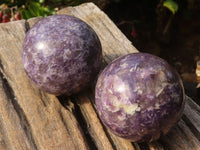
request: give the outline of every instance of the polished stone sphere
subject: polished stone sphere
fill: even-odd
[[[134,142],[149,142],[158,139],[161,135],[165,135],[179,120],[182,114],[185,102],[185,96],[182,82],[178,74],[165,60],[153,55],[145,53],[137,53],[133,54],[129,54],[121,57],[115,60],[106,67],[100,75],[97,82],[95,92],[95,101],[98,113],[100,118],[107,128],[108,128],[116,135]]]
[[[27,33],[23,43],[22,60],[23,65],[26,72],[30,79],[41,89],[46,92],[57,95],[63,95],[61,94],[69,95],[74,94],[78,92],[91,84],[95,78],[99,71],[102,61],[102,50],[101,46],[100,41],[97,35],[91,27],[83,21],[75,17],[66,15],[52,15],[41,20],[32,27]]]

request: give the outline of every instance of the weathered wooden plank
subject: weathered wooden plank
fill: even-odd
[[[89,99],[85,94],[81,94],[77,100],[76,101],[79,106],[84,117],[88,124],[87,123],[89,133],[92,137],[93,138],[96,145],[98,149],[109,149],[109,150],[113,149],[111,144],[109,140],[104,131],[103,127],[100,122],[100,121],[97,116]]]
[[[14,103],[14,99],[10,93],[8,85],[1,76],[0,81],[0,149],[30,149],[31,147],[34,148],[34,144],[28,135],[28,130],[26,133],[23,129],[22,122],[17,114],[17,110],[18,111],[16,107],[18,107],[13,104]]]
[[[3,75],[5,81],[1,80],[2,86],[7,82],[8,86],[7,90],[11,92],[5,91],[4,86],[0,91],[4,97],[0,97],[4,99],[4,103],[2,99],[0,107],[1,113],[1,123],[2,127],[5,137],[3,136],[4,142],[0,143],[1,147],[6,145],[10,146],[10,149],[79,149],[90,149],[87,143],[83,133],[75,117],[72,112],[66,109],[60,104],[58,100],[55,96],[44,93],[38,90],[30,81],[27,77],[23,69],[21,62],[21,54],[22,42],[25,36],[27,24],[23,21],[18,21],[0,25],[0,37],[1,41],[0,52],[0,57],[1,63],[0,68]]]
[[[199,105],[196,104],[191,98],[187,97],[188,101],[187,100],[187,105],[186,105],[183,117],[184,120],[188,125],[193,133],[197,138],[199,141],[200,139],[200,109]]]
[[[101,123],[95,110],[94,98],[93,94],[83,93],[74,98],[76,101],[71,102],[68,97],[59,101],[55,96],[42,92],[33,85],[27,77],[22,67],[20,58],[22,42],[24,38],[28,26],[31,26],[41,18],[41,17],[28,20],[28,22],[22,21],[13,22],[0,25],[0,37],[1,41],[0,50],[0,120],[0,149],[75,149],[79,149],[81,150],[93,148],[89,143],[94,142],[97,149],[137,150],[146,149],[157,150],[168,149],[172,150],[189,149],[200,149],[200,144],[199,129],[200,119],[199,115],[200,111],[200,107],[187,97],[187,102],[182,119],[174,129],[170,133],[159,140],[148,144],[138,144],[119,138],[108,131]],[[87,22],[97,33],[100,38],[103,50],[104,59],[107,64],[114,59],[124,54],[138,52],[121,32],[107,16],[101,10],[91,3],[87,3],[76,7],[70,7],[57,12],[60,14],[66,14],[73,15]],[[81,123],[80,117],[83,117],[87,124],[86,131],[83,132],[84,127]],[[80,109],[80,116],[78,111],[74,104]],[[61,105],[62,101],[67,105]]]
[[[185,123],[182,119],[181,119],[178,124],[178,125],[173,128],[168,134],[160,139],[160,143],[162,143],[163,147],[172,150],[187,150],[192,149],[190,150],[200,149],[200,143],[199,141],[190,130],[190,129]]]

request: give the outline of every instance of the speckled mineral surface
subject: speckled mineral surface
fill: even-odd
[[[90,84],[93,80],[99,71],[102,59],[102,52],[101,45],[99,39],[96,34],[91,27],[81,20],[77,18],[71,16],[63,15],[55,15],[44,18],[33,26],[27,33],[23,44],[22,61],[24,67],[27,74],[30,78],[37,86],[43,90],[52,94],[59,95],[63,94],[70,95],[78,92],[82,89]]]
[[[105,68],[99,77],[97,83],[95,93],[95,100],[98,113],[103,123],[115,134],[121,137],[137,142],[149,142],[158,139],[162,135],[167,133],[177,122],[179,120],[183,110],[185,97],[182,82],[178,74],[167,62],[160,58],[146,53],[136,53],[134,54],[129,54],[121,57],[114,61]]]

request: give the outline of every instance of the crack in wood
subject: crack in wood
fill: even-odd
[[[77,119],[77,120],[79,123],[84,132],[84,134],[88,143],[89,143],[88,145],[90,146],[91,150],[96,150],[98,149],[96,145],[95,144],[94,140],[90,134],[89,130],[88,132],[88,127],[89,127],[85,119],[84,118],[83,114],[82,114],[80,109],[78,105],[79,104],[77,104],[74,102],[75,115]]]
[[[135,150],[141,150],[138,144],[139,143],[131,142]]]
[[[2,79],[5,79],[6,77],[10,79],[12,82],[12,80],[8,74],[6,74],[4,69],[5,69],[1,59],[0,57],[0,70]]]
[[[103,127],[103,129],[105,133],[108,138],[108,139],[110,142],[114,150],[117,150],[115,142],[113,140],[108,132],[108,131],[102,122],[96,110],[94,99],[95,99],[94,93],[94,91],[92,95],[91,93],[89,100],[90,98],[90,102],[92,103],[93,108],[97,114],[97,116],[101,123]]]
[[[158,149],[159,150],[170,150],[169,144],[168,146],[162,139],[159,139],[158,141],[159,143],[162,147],[162,149]],[[156,146],[152,147],[155,148],[155,147]],[[153,148],[153,150],[154,150],[154,149]],[[156,150],[157,150],[157,149],[156,149]]]
[[[30,28],[29,22],[26,20],[25,23],[25,30],[26,28],[25,33],[28,32],[28,31]]]
[[[30,125],[24,112],[20,105],[19,105],[15,96],[14,93],[13,89],[12,89],[7,80],[4,76],[2,72],[0,70],[0,77],[2,80],[2,85],[5,93],[8,98],[8,99],[13,106],[14,110],[15,108],[16,113],[18,116],[20,120],[20,124],[21,126],[24,130],[25,135],[27,136],[28,140],[29,141],[32,148],[32,149],[36,150],[38,149],[33,136],[32,133],[32,131]]]
[[[43,92],[39,90],[39,92],[38,92],[41,98],[41,101],[45,108],[48,104],[48,99],[45,97]]]
[[[96,112],[95,106],[94,105],[94,101],[91,100],[94,99],[94,92],[93,94],[92,90],[88,90],[87,92],[86,91],[81,94],[78,96],[75,96],[74,99],[75,107],[76,105],[78,109],[80,114],[81,114],[81,118],[83,119],[85,123],[85,127],[87,131],[91,138],[95,136],[93,135],[94,136],[90,135],[93,134],[91,133],[95,134],[95,131],[94,133],[91,131],[90,133],[89,129],[90,127],[89,122],[88,124],[84,116],[81,111],[81,108],[79,108],[83,106],[81,106],[82,104],[80,103],[82,103],[80,99],[81,96],[79,96],[81,95],[83,94],[84,95],[83,93],[87,93],[88,94],[86,94],[92,105],[91,105],[95,112]],[[112,139],[105,126],[104,126],[99,118],[98,114],[97,113],[97,117],[102,125],[103,130],[111,145],[113,150],[117,150],[116,145]],[[98,135],[96,135],[96,137],[100,136]],[[95,139],[93,140],[94,142],[95,144]],[[96,138],[96,143],[97,141],[97,140]],[[80,116],[79,114],[78,116]]]
[[[62,113],[61,111],[58,111],[60,117],[63,124],[64,125],[68,135],[71,136],[72,136],[72,135],[69,128],[68,127],[67,123],[66,123]],[[79,148],[77,146],[76,141],[72,140],[73,144],[74,144],[75,150],[79,150]]]
[[[0,66],[1,72],[4,72],[4,67],[0,58]],[[3,76],[3,78],[4,78],[4,77]]]
[[[62,95],[57,97],[63,107],[72,113],[73,113],[73,114],[76,118],[80,126],[83,131],[85,137],[90,149],[93,150],[97,150],[97,148],[92,138],[87,129],[87,125],[86,121],[85,121],[83,116],[78,105],[74,102],[71,101],[71,99],[75,99],[72,97],[74,96],[68,97],[64,95]],[[69,132],[68,126],[65,121],[63,115],[61,111],[59,111],[59,114],[64,125],[69,135],[71,135],[70,130]],[[76,145],[75,143],[74,145]]]
[[[182,117],[182,118],[185,123],[189,128],[190,130],[199,141],[200,141],[200,133],[199,132],[192,123],[188,117],[187,119],[187,117],[184,113]]]
[[[112,139],[107,130],[105,126],[103,124],[103,129],[106,135],[112,146],[113,150],[118,150],[115,143]],[[99,119],[99,116],[98,117]],[[102,125],[102,122],[101,123]]]
[[[73,112],[72,111],[72,106],[70,106],[69,101],[69,97],[68,97],[64,95],[60,95],[62,96],[57,96],[58,99],[60,103],[63,107],[69,111]]]
[[[140,148],[140,150],[150,150],[150,149],[147,143],[138,143],[138,145]]]
[[[71,134],[66,123],[62,113],[60,109],[58,112],[58,113],[60,117],[63,124],[64,125],[68,135],[72,135]]]

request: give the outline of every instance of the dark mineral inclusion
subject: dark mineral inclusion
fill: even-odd
[[[77,18],[71,16],[63,15],[54,15],[45,18],[40,21],[33,26],[27,33],[23,44],[22,61],[24,67],[27,74],[30,78],[38,87],[47,92],[52,94],[59,95],[63,94],[70,95],[78,92],[90,84],[93,80],[99,71],[102,59],[102,51],[100,41],[93,29],[83,21]]]
[[[167,62],[160,58],[146,53],[138,53],[134,54],[129,54],[119,58],[107,66],[103,71],[98,79],[95,92],[95,100],[98,113],[103,123],[115,134],[121,137],[137,142],[149,142],[158,139],[162,135],[167,133],[177,122],[179,120],[184,108],[185,100],[184,89],[181,80],[176,71],[171,68]]]

